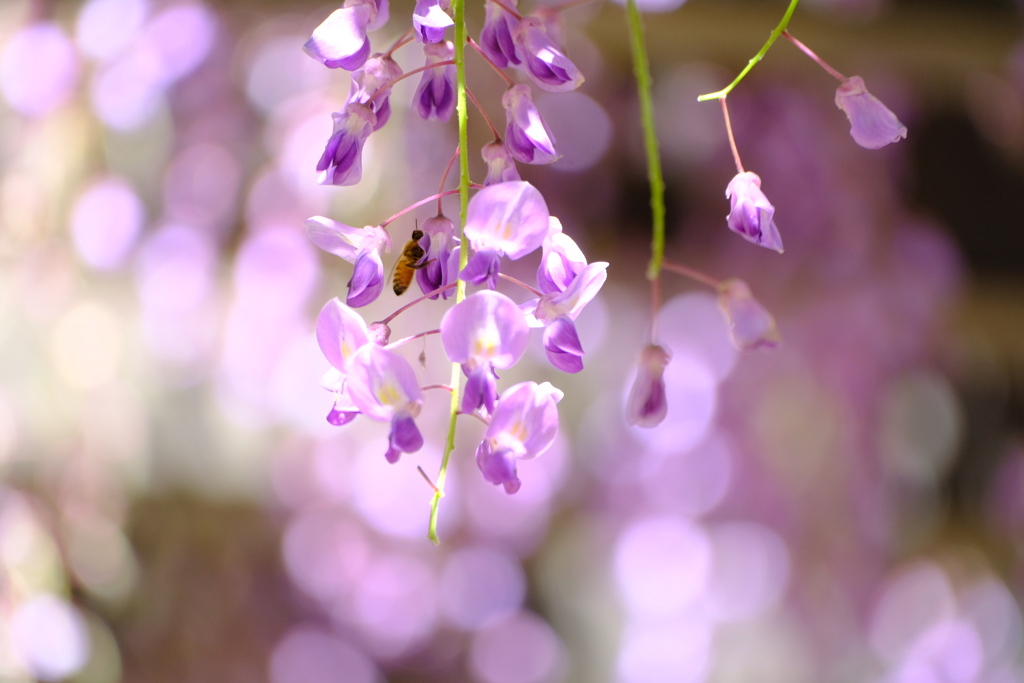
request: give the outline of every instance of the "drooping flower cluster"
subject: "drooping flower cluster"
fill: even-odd
[[[408,41],[401,40],[389,52],[370,55],[368,32],[382,27],[389,19],[389,0],[348,0],[317,27],[303,48],[311,56],[330,68],[341,68],[352,72],[352,87],[342,111],[335,113],[333,130],[317,167],[320,184],[345,186],[358,184],[362,177],[362,149],[370,134],[384,125],[390,117],[390,87],[404,75],[390,53]],[[558,12],[547,12],[544,17],[518,15],[515,2],[501,4],[486,2],[486,19],[477,49],[497,69],[510,68],[520,72],[543,91],[562,92],[576,89],[585,81],[582,73],[566,55],[558,37],[561,32]],[[449,120],[457,104],[453,44],[445,39],[447,29],[453,25],[447,0],[417,0],[412,16],[410,33],[423,46],[424,71],[414,97],[413,108],[423,119]],[[505,180],[519,179],[511,158],[525,163],[548,164],[558,159],[554,138],[534,105],[529,84],[515,84],[509,79],[510,88],[501,102],[507,117],[505,140],[494,140],[505,152],[485,148],[484,156],[492,170],[486,184],[492,184],[496,175]],[[494,163],[504,164],[495,171]]]
[[[475,454],[484,479],[513,493],[521,487],[516,462],[543,454],[557,434],[559,391],[547,383],[524,382],[501,391],[498,374],[517,364],[525,354],[532,328],[542,328],[544,349],[553,367],[572,374],[583,370],[584,349],[574,322],[606,280],[607,263],[590,263],[549,210],[543,196],[532,184],[521,180],[515,163],[550,164],[559,158],[554,138],[534,103],[530,86],[504,77],[510,85],[501,101],[507,118],[504,140],[498,135],[482,149],[488,176],[471,199],[462,233],[442,211],[423,221],[396,263],[395,294],[402,294],[414,274],[424,299],[449,299],[458,283],[479,288],[447,309],[438,328],[389,344],[391,317],[369,326],[354,309],[369,305],[384,293],[384,255],[393,245],[386,224],[356,228],[319,215],[306,221],[309,238],[320,248],[354,264],[345,303],[336,298],[323,307],[317,323],[317,341],[332,367],[321,383],[335,398],[327,420],[341,426],[361,415],[391,425],[385,455],[390,463],[423,447],[424,439],[416,420],[426,399],[414,369],[398,349],[408,339],[439,332],[447,359],[461,367],[466,380],[459,404],[461,414],[473,414],[489,424]],[[417,0],[406,35],[389,52],[371,54],[367,32],[379,28],[388,17],[386,1],[350,0],[316,29],[304,49],[328,67],[352,70],[350,93],[341,111],[334,114],[334,127],[317,168],[321,184],[352,185],[360,182],[364,144],[391,116],[390,88],[405,76],[391,53],[414,40],[422,46],[425,64],[411,106],[424,120],[448,121],[455,111],[457,87],[453,44],[444,37],[452,23],[447,0]],[[578,88],[584,77],[562,50],[557,11],[543,17],[518,15],[515,1],[501,4],[487,2],[487,18],[476,50],[497,69],[515,69],[543,91],[561,92]],[[519,303],[497,289],[503,260],[519,260],[540,250],[536,287],[512,281],[532,294]]]
[[[498,396],[498,373],[515,365],[524,356],[532,327],[544,327],[544,347],[554,368],[573,373],[583,370],[583,348],[573,321],[605,282],[607,262],[588,263],[575,241],[562,232],[559,220],[549,215],[543,196],[526,181],[510,181],[485,187],[471,199],[464,233],[474,254],[466,268],[458,272],[458,247],[444,255],[454,240],[450,219],[437,217],[424,222],[425,259],[433,255],[443,263],[433,274],[423,267],[421,286],[428,295],[458,279],[487,286],[446,310],[439,331],[447,359],[460,365],[467,379],[461,402],[461,413],[475,413],[491,424],[478,450],[477,461],[487,481],[503,484],[510,494],[519,489],[514,460],[535,457],[548,447],[558,426],[555,404],[562,394],[548,384],[523,383]],[[354,309],[376,299],[383,290],[382,250],[390,243],[382,227],[352,228],[318,216],[307,221],[308,234],[315,245],[354,264],[347,305],[336,298],[323,307],[317,323],[317,341],[332,367],[321,384],[335,395],[328,419],[332,424],[345,425],[359,415],[391,424],[386,458],[395,463],[402,453],[416,452],[424,442],[415,420],[425,400],[411,364],[389,344],[390,329],[385,325],[369,326]],[[541,248],[542,252],[534,298],[520,303],[493,289],[499,279],[501,258],[519,259]]]

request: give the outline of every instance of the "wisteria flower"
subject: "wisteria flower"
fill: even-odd
[[[484,145],[482,149],[482,156],[488,168],[488,172],[483,184],[487,186],[504,182],[521,180],[514,160],[504,142],[499,139]]]
[[[488,413],[492,413],[497,395],[494,370],[509,368],[519,361],[525,352],[529,339],[529,329],[520,308],[506,295],[489,290],[482,290],[470,296],[446,312],[441,321],[441,338],[448,358],[455,363],[459,363],[468,378],[460,410],[467,413],[482,407]]]
[[[772,315],[753,297],[747,283],[738,279],[732,279],[722,283],[718,289],[718,302],[727,319],[734,342],[741,350],[748,351],[761,348],[771,349],[777,347],[782,339]]]
[[[349,363],[349,372],[347,386],[349,396],[362,414],[376,421],[387,422],[391,425],[385,457],[391,463],[396,462],[402,453],[416,452],[423,446],[423,438],[414,420],[419,415],[423,402],[423,395],[413,369],[406,359],[397,353],[373,344],[367,344],[358,350]]]
[[[332,114],[334,122],[334,130],[317,165],[318,182],[323,185],[345,186],[358,184],[361,179],[362,167],[361,160],[362,150],[366,140],[376,127],[377,116],[367,105],[356,103],[349,103],[342,112]]]
[[[348,396],[345,386],[349,363],[357,351],[372,340],[370,332],[363,318],[335,297],[322,308],[318,317],[316,327],[316,337],[321,350],[325,357],[332,366],[321,382],[324,387],[334,392],[336,397],[335,403],[327,418],[330,423],[337,425],[345,424],[353,419],[358,414],[358,410]]]
[[[419,115],[426,120],[434,119],[447,122],[455,110],[456,102],[456,67],[451,64],[441,67],[430,68],[424,72],[413,98],[413,105]],[[436,43],[428,43],[423,46],[427,67],[454,59],[454,45],[450,40]]]
[[[533,82],[541,89],[552,92],[562,92],[574,90],[583,83],[584,77],[576,66],[552,40],[548,35],[540,19],[533,17],[524,17],[522,21],[516,26],[513,37],[521,55],[524,69]]]
[[[378,298],[383,289],[384,281],[384,270],[380,254],[382,249],[389,249],[391,245],[390,239],[386,231],[378,226],[368,226],[364,228],[356,228],[342,224],[324,217],[317,216],[306,220],[307,232],[313,244],[354,264],[353,276],[348,283],[349,290],[346,302],[349,306],[356,308],[367,305]]]
[[[731,211],[727,219],[729,228],[753,243],[783,253],[783,244],[773,218],[775,209],[760,189],[761,181],[758,175],[751,172],[740,172],[728,184],[725,195],[731,202]]]
[[[416,34],[422,43],[437,43],[443,40],[447,28],[454,25],[454,22],[445,10],[448,3],[441,0],[417,0],[413,14],[413,24]]]
[[[626,420],[628,424],[645,428],[653,428],[663,421],[667,413],[666,387],[664,380],[664,372],[671,358],[670,352],[663,347],[650,343],[642,351],[637,370],[637,374],[630,392],[626,409]]]
[[[556,244],[548,253],[549,258],[543,261],[538,273],[538,282],[542,291],[549,290],[538,300],[524,304],[523,309],[532,312],[527,318],[528,324],[545,327],[543,342],[547,358],[553,366],[565,372],[576,373],[583,369],[582,357],[584,353],[574,322],[582,310],[597,294],[607,278],[607,262],[583,263],[583,269],[572,272],[581,265],[574,252],[579,250],[571,239],[563,235],[563,239],[553,240]],[[563,249],[566,256],[558,252],[559,248]]]
[[[530,87],[524,84],[519,84],[509,88],[502,98],[502,104],[505,110],[507,122],[506,133],[506,144],[512,156],[518,161],[531,164],[549,164],[561,157],[556,151],[554,138],[533,102]]]
[[[506,68],[510,66],[518,66],[521,62],[513,36],[513,32],[519,20],[494,2],[485,2],[485,20],[480,39],[480,46],[486,56],[499,68]],[[503,3],[512,9],[516,9],[518,0],[510,0]]]
[[[475,253],[459,276],[463,280],[478,285],[485,283],[492,289],[497,285],[500,258],[505,255],[512,260],[517,260],[540,247],[548,231],[550,214],[541,193],[527,181],[512,181],[489,186],[479,191],[469,202],[464,233]]]
[[[837,107],[844,111],[851,124],[851,135],[857,144],[868,149],[877,149],[906,137],[907,129],[883,103],[867,91],[863,79],[858,76],[852,76],[842,83],[837,90],[835,100]]]
[[[347,6],[334,11],[327,19],[316,28],[303,47],[305,52],[330,68],[340,68],[351,71],[362,66],[370,53],[370,43],[366,34],[374,13],[373,2]]]
[[[538,288],[546,294],[562,293],[588,264],[585,256],[574,240],[563,232],[560,220],[553,216],[549,220],[549,231],[542,245],[541,263],[537,272]]]
[[[582,252],[573,240],[564,233],[557,218],[551,216],[548,234],[543,243],[541,263],[537,272],[538,287],[543,294],[540,298],[524,303],[521,307],[527,314],[527,322],[532,327],[545,327],[543,343],[547,357],[554,367],[566,372],[574,373],[583,370],[582,358],[584,353],[574,322],[584,307],[596,296],[606,279],[607,262],[588,264]]]
[[[557,435],[559,418],[556,404],[561,400],[563,393],[546,382],[539,384],[531,381],[517,384],[507,389],[501,396],[481,443],[476,452],[477,464],[486,481],[496,485],[502,485],[507,493],[512,494],[518,491],[522,485],[517,473],[517,461],[536,457],[542,454],[550,447]]]
[[[458,275],[459,253],[458,239],[455,235],[456,230],[453,222],[444,215],[438,215],[425,221],[421,228],[423,235],[419,243],[424,250],[424,261],[416,271],[416,278],[422,293],[428,294],[456,281]],[[439,294],[444,300],[455,292],[449,288]],[[434,294],[429,298],[436,299],[438,294]]]
[[[399,78],[403,73],[402,68],[389,56],[378,53],[367,59],[363,67],[352,72],[350,90],[347,102],[367,105],[376,117],[373,130],[378,130],[385,125],[391,116],[390,98],[391,88],[390,84]]]

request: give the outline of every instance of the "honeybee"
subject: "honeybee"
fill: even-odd
[[[393,290],[396,295],[401,295],[407,290],[411,283],[415,271],[427,265],[417,263],[424,257],[424,249],[419,245],[419,241],[423,236],[423,232],[415,228],[411,235],[411,239],[405,245],[394,268],[393,279]]]

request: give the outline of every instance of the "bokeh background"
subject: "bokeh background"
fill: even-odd
[[[777,351],[741,354],[731,345],[712,290],[666,275],[660,340],[671,348],[668,420],[650,432],[625,426],[622,409],[650,316],[644,271],[649,237],[646,179],[622,7],[598,1],[566,12],[566,44],[588,80],[578,92],[537,97],[565,157],[551,168],[521,167],[592,260],[610,261],[608,285],[579,320],[588,367],[573,377],[548,369],[538,345],[502,382],[545,378],[564,390],[561,437],[550,452],[520,467],[523,489],[513,497],[481,480],[471,456],[480,426],[464,420],[440,518],[440,548],[425,540],[430,488],[416,470],[438,471],[447,402],[434,391],[420,420],[428,445],[391,466],[383,459],[385,427],[361,419],[340,429],[325,422],[332,398],[317,383],[326,366],[311,331],[321,305],[344,290],[351,266],[317,251],[306,239],[303,220],[319,213],[353,225],[375,224],[436,189],[455,144],[455,125],[421,122],[405,108],[417,78],[395,87],[393,120],[366,145],[364,181],[351,188],[318,187],[313,171],[349,82],[302,54],[301,44],[335,5],[267,0],[3,0],[0,13],[0,673],[1,681],[353,683],[435,681],[494,683],[859,682],[1024,682],[1024,146],[1024,5],[1007,0],[804,0],[789,29],[842,72],[861,75],[910,129],[907,139],[877,152],[857,148],[833,99],[836,82],[782,40],[729,99],[744,165],[761,176],[788,249],[783,256],[750,245],[726,230],[724,188],[734,172],[718,105],[695,97],[724,86],[758,49],[787,4],[768,0],[651,0],[645,5],[668,190],[669,257],[720,278],[742,276],[778,321],[785,342]],[[470,56],[470,85],[499,124],[502,83]],[[444,302],[432,302],[399,318],[396,336],[435,326]],[[380,51],[407,28],[411,2],[395,2],[390,25],[370,37]],[[408,351],[444,380],[442,350],[431,340]],[[429,205],[393,225],[396,243],[434,211]],[[471,111],[473,170],[487,128]],[[399,303],[387,291],[366,316],[383,318]],[[422,61],[414,45],[396,53],[407,71]],[[469,4],[471,34],[479,32],[483,7]],[[516,265],[528,280],[536,260]]]

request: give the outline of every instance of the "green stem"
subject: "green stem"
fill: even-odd
[[[465,0],[452,0],[451,6],[453,14],[455,38],[455,61],[457,76],[457,116],[459,133],[460,199],[460,231],[461,245],[459,262],[460,272],[468,263],[468,246],[462,233],[467,215],[470,185],[468,145],[465,49],[467,38],[465,19]],[[456,423],[460,404],[461,369],[459,364],[453,362],[450,383],[452,388],[449,423],[444,452],[432,499],[427,538],[437,546],[438,542],[437,524],[440,501],[443,497],[449,459],[455,446]],[[465,282],[459,279],[456,291],[456,304],[465,299]]]
[[[725,88],[719,91],[698,96],[698,101],[703,101],[725,98],[758,62],[760,62],[773,44],[786,29],[799,1],[800,0],[791,0],[789,5],[781,21],[772,32],[768,40],[757,54],[749,60],[747,65],[734,80]]]
[[[664,185],[654,120],[651,79],[640,14],[634,0],[627,0],[627,14],[629,26],[630,42],[638,88],[642,125],[644,136],[651,196],[650,201],[652,213],[652,253],[647,272],[647,279],[654,280],[659,276],[665,248],[665,216]]]

